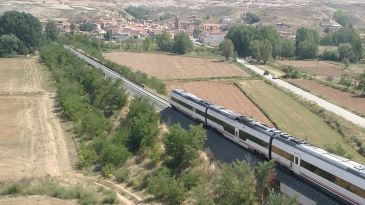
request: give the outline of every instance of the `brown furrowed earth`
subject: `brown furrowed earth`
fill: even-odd
[[[200,97],[216,104],[220,105],[254,119],[272,127],[274,126],[273,124],[239,88],[235,86],[233,82],[211,81],[180,82],[175,81],[173,82],[168,82],[167,87],[169,91],[177,88],[185,90],[194,94]]]
[[[24,197],[16,197],[0,198],[0,204],[3,205],[20,205],[18,204],[27,205],[73,205],[78,205],[77,200],[65,200],[54,198],[47,197],[43,196],[26,196]]]
[[[328,77],[339,77],[347,73],[340,67],[340,66],[333,63],[328,62],[324,61],[303,61],[305,60],[299,61],[287,60],[284,60],[280,61],[276,61],[280,64],[293,66],[294,68],[299,70],[305,72],[309,73],[313,75]]]
[[[135,71],[140,71],[158,78],[164,80],[182,79],[205,78],[230,77],[247,77],[250,75],[237,66],[229,63],[214,59],[205,59],[201,58],[185,57],[174,55],[141,53],[119,52],[115,52],[113,53],[104,53],[104,57],[119,64],[128,66]]]
[[[341,91],[319,83],[314,81],[302,79],[299,79],[295,80],[290,81],[298,85],[298,86],[310,91],[311,92],[316,95],[321,96],[332,101],[337,104],[341,106],[347,107],[349,109],[362,114],[365,115],[365,98],[364,96],[360,96],[346,92]]]
[[[66,144],[64,132],[61,126],[60,120],[54,110],[55,105],[54,103],[55,93],[47,89],[48,79],[43,70],[44,68],[39,65],[36,58],[12,58],[10,59],[0,59],[0,66],[0,151],[0,181],[7,180],[18,180],[23,178],[51,176],[59,176],[63,173],[71,171],[72,167],[70,162],[69,153]]]

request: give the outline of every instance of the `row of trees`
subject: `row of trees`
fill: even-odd
[[[22,12],[12,11],[8,11],[3,13],[0,17],[0,57],[3,57],[11,55],[15,53],[20,54],[26,54],[34,52],[42,42],[50,40],[53,41],[57,38],[58,32],[56,24],[53,22],[48,22],[46,26],[45,32],[46,33],[42,34],[42,27],[40,21],[35,17],[30,14]]]
[[[281,38],[279,34],[275,28],[266,26],[258,28],[259,27],[240,25],[236,25],[231,27],[227,34],[227,39],[231,40],[234,46],[236,52],[239,57],[253,56],[259,60],[263,60],[265,62],[270,58],[285,57],[290,58],[295,56],[295,45],[293,41]]]
[[[184,54],[192,50],[193,48],[193,44],[188,35],[184,32],[180,32],[175,35],[174,39],[172,39],[170,34],[165,31],[161,34],[157,35],[156,40],[157,46],[158,46],[160,50],[165,51],[172,52],[180,54]]]

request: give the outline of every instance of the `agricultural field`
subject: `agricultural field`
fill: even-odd
[[[356,74],[360,74],[364,72],[365,72],[365,64],[351,64],[348,69],[349,71]]]
[[[0,59],[0,131],[0,181],[5,180],[16,180],[31,177],[58,176],[65,172],[72,170],[69,154],[66,144],[65,138],[65,134],[61,126],[60,120],[55,112],[54,91],[48,89],[49,86],[48,77],[43,70],[44,68],[37,62],[37,58],[10,58],[10,59]]]
[[[292,83],[299,86],[300,87],[310,91],[312,93],[318,96],[321,96],[341,106],[347,107],[348,109],[362,114],[365,115],[365,97],[356,95],[351,93],[341,91],[319,83],[314,81],[302,79],[298,79],[296,80],[291,80]]]
[[[42,205],[78,205],[77,200],[65,200],[54,198],[47,197],[41,196],[28,196],[26,197],[14,197],[0,198],[0,204],[5,205],[20,205],[18,204],[25,205],[35,205],[33,204]]]
[[[186,79],[208,78],[229,77],[247,77],[250,75],[237,66],[229,63],[214,59],[209,59],[185,57],[174,55],[158,54],[119,52],[115,52],[113,53],[105,53],[104,57],[119,64],[128,66],[135,71],[140,71],[156,77],[163,80]]]
[[[282,65],[289,65],[294,67],[294,69],[295,69],[315,75],[325,77],[340,77],[344,74],[346,74],[346,73],[342,68],[341,66],[332,62],[323,61],[305,60],[300,60],[296,61],[292,60],[281,60],[283,61],[278,61],[276,62]]]
[[[310,143],[323,148],[328,145],[333,146],[338,143],[343,146],[345,150],[352,155],[354,160],[364,164],[365,159],[356,152],[350,145],[346,143],[342,136],[335,130],[330,127],[318,116],[310,111],[304,106],[283,91],[277,89],[263,81],[257,80],[251,80],[249,81],[243,81],[239,83],[240,86],[251,99],[253,99],[268,116],[280,129],[284,130],[290,134],[302,139],[309,141]]]
[[[274,126],[273,124],[248,97],[244,95],[240,89],[232,82],[206,81],[197,81],[195,82],[168,82],[167,87],[169,91],[177,88],[185,90],[194,94],[200,97],[216,104],[220,105],[254,119],[272,127]]]

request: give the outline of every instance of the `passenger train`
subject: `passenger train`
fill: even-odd
[[[262,154],[268,159],[273,159],[279,164],[288,168],[288,169],[327,190],[333,193],[347,202],[358,205],[365,205],[365,166],[345,158],[333,154],[298,139],[277,129],[269,127],[242,115],[206,101],[192,94],[179,89],[176,89],[171,92],[169,101],[172,107],[184,113],[208,126],[213,128],[220,132],[226,137],[244,147],[253,150]]]

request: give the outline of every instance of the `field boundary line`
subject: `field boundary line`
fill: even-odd
[[[242,86],[239,86],[237,82],[235,82],[233,83],[235,87],[236,87],[251,101],[264,115],[276,128],[279,128],[276,123],[276,122],[273,121],[269,115],[251,98],[252,97],[248,95],[241,87]]]

